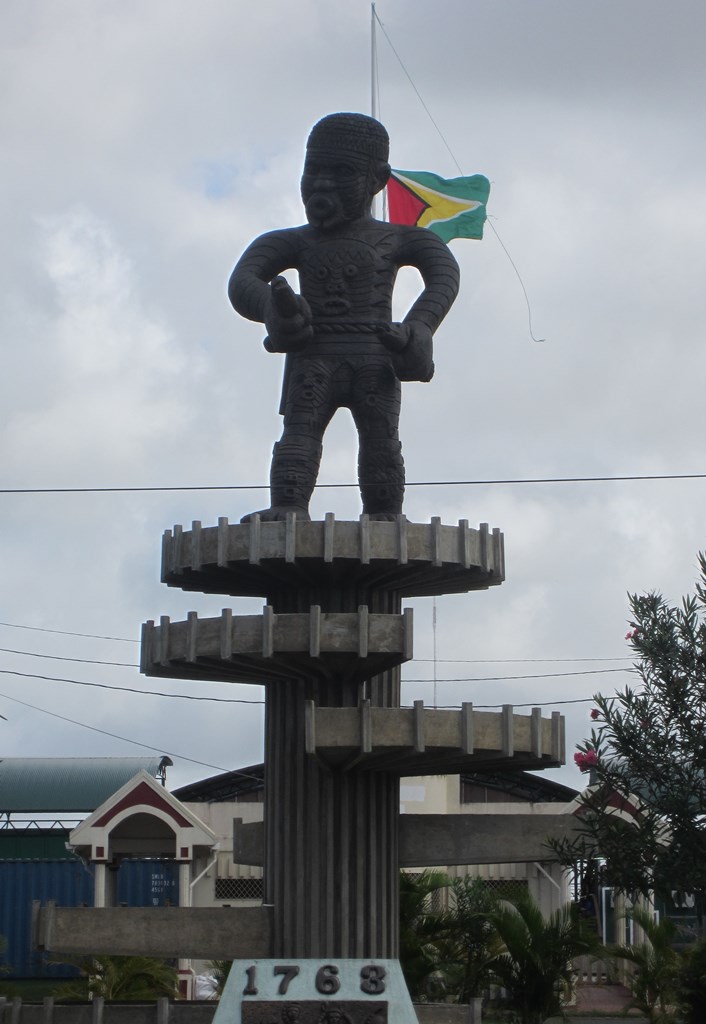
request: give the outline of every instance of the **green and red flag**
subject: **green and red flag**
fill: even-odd
[[[391,223],[414,225],[431,229],[445,242],[457,237],[482,239],[483,235],[483,225],[486,218],[486,206],[490,190],[490,182],[482,175],[445,179],[431,172],[392,170],[387,187],[389,218]]]

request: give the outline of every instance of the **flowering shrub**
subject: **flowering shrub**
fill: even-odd
[[[629,681],[613,695],[595,694],[590,733],[580,745],[573,761],[582,772],[590,772],[591,785],[581,794],[577,836],[552,846],[563,864],[571,865],[594,856],[596,849],[605,861],[605,881],[634,898],[655,893],[670,899],[674,891],[693,894],[698,921],[706,920],[706,552],[698,556],[700,578],[694,592],[673,605],[657,592],[630,596],[627,642],[634,661]]]
[[[592,749],[588,749],[586,752],[580,751],[574,754],[574,761],[578,768],[583,772],[589,771],[590,769],[598,764],[598,757],[596,751]]]

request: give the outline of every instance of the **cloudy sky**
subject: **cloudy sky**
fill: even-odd
[[[224,294],[230,270],[249,240],[265,230],[302,222],[298,185],[306,134],[318,117],[335,110],[370,110],[370,7],[367,0],[271,0],[266,4],[175,0],[25,0],[0,7],[1,339],[0,647],[0,756],[83,756],[170,752],[172,786],[261,759],[262,707],[86,687],[77,681],[200,697],[261,701],[259,688],[143,679],[134,666],[143,619],[218,614],[224,600],[168,590],[159,583],[160,534],[174,523],[237,518],[265,502],[263,491],[190,491],[177,488],[266,483],[271,447],[281,431],[277,409],[282,363],[262,349],[262,329],[235,316]],[[706,7],[701,0],[436,0],[378,0],[377,14],[443,136],[436,131],[382,31],[378,31],[380,115],[391,135],[393,167],[489,176],[492,224],[519,269],[532,307],[533,342],[522,288],[492,229],[483,242],[452,241],[462,272],[462,293],[436,337],[436,376],[430,384],[405,384],[401,430],[409,481],[479,481],[704,473],[706,211],[704,130]],[[490,592],[438,599],[436,640],[437,703],[540,704],[567,714],[568,758],[589,727],[590,703],[573,703],[626,684],[628,592],[661,591],[673,600],[692,589],[704,533],[705,479],[686,480],[491,484],[409,487],[405,510],[411,520],[488,522],[506,533],[507,582]],[[433,701],[433,658],[432,604],[415,601],[415,660],[403,670],[405,700]],[[348,483],[355,479],[355,432],[344,411],[327,434],[321,483]],[[357,489],[318,489],[311,512],[354,518],[360,513]],[[399,281],[399,313],[412,300],[417,284],[412,274]],[[578,788],[584,780],[571,763],[550,775]],[[173,487],[157,493],[114,493],[118,487]],[[260,605],[243,600],[234,610],[252,614]],[[84,493],[45,493],[52,488],[85,488]]]

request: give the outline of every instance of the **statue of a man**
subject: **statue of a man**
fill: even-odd
[[[264,520],[281,520],[291,511],[308,520],[308,506],[317,478],[325,430],[337,408],[350,408],[359,436],[358,472],[364,512],[378,520],[393,519],[401,513],[404,490],[404,466],[398,432],[402,380],[429,381],[433,375],[432,336],[456,297],[459,279],[457,263],[445,243],[426,229],[380,222],[372,218],[372,199],[389,180],[389,138],[382,124],[363,114],[341,113],[322,118],[310,132],[300,187],[308,224],[263,234],[248,247],[233,271],[228,294],[236,312],[267,327],[266,350],[287,353],[280,411],[284,417],[283,435],[274,447],[270,477],[271,507],[259,513]],[[423,290],[401,323],[392,323],[391,301],[397,270],[406,265],[418,268],[424,283]],[[298,270],[300,294],[296,294],[281,275],[286,269]]]

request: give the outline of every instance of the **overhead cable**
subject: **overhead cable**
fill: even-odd
[[[706,473],[639,474],[519,478],[514,477],[481,479],[406,481],[404,487],[444,487],[580,483],[693,480],[706,479]],[[97,487],[12,488],[0,488],[0,494],[8,495],[39,494],[91,494],[136,493],[197,492],[212,491],[269,491],[269,484],[220,484],[214,485],[117,486]],[[359,489],[359,481],[338,483],[317,483],[317,489]]]

